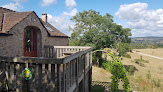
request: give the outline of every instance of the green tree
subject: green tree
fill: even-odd
[[[100,15],[100,12],[95,12],[97,11],[90,9],[92,10],[80,12],[71,18],[71,20],[75,23],[75,27],[71,28],[70,26],[70,31],[72,32],[69,43],[69,45],[74,46],[74,45],[79,46],[93,46],[95,50],[100,49],[112,47],[114,43],[124,42],[122,43],[130,43],[131,41],[131,39],[127,37],[130,36],[131,36],[130,29],[128,28],[122,28],[122,26],[115,23],[114,24],[113,18],[114,17],[107,13],[104,16]],[[99,53],[92,54],[98,58],[94,60],[100,61],[101,59],[101,52]]]

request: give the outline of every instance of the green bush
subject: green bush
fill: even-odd
[[[141,59],[135,59],[135,63],[139,64],[140,66],[144,67],[146,66],[142,63]]]
[[[112,76],[111,77],[112,81],[111,86],[111,92],[119,92],[118,86],[119,84],[118,83],[120,79],[121,79],[123,83],[123,87],[125,92],[129,92],[130,90],[130,84],[126,74],[126,70],[122,63],[120,59],[115,56],[115,55],[108,52],[108,55],[111,56],[113,61],[111,63],[111,70],[110,68]]]
[[[135,62],[136,63],[143,67],[146,65],[142,63],[149,63],[149,61],[148,60],[144,60],[141,55],[140,58],[141,59],[136,59],[134,60]]]
[[[134,70],[134,69],[131,65],[129,69],[129,74],[133,74]]]
[[[111,61],[104,61],[102,64],[103,68],[108,71],[111,72]]]
[[[120,56],[125,56],[127,52],[131,51],[133,49],[130,48],[130,44],[128,43],[116,43],[112,46],[116,49],[117,49],[119,54],[117,55]]]
[[[126,54],[125,57],[127,58],[131,58],[131,55],[130,54]]]

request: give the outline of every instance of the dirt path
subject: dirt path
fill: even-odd
[[[163,60],[163,58],[151,55],[139,52],[134,51],[132,52],[136,53],[147,56],[158,59]]]

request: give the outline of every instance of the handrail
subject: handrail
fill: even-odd
[[[45,45],[44,47],[57,48],[71,48],[82,49],[86,49],[91,48],[93,47],[83,46],[51,46]]]
[[[90,49],[87,49],[83,51],[78,52],[66,57],[58,58],[53,58],[39,57],[15,57],[1,56],[0,57],[1,60],[5,59],[6,60],[9,62],[13,62],[26,63],[36,63],[41,64],[39,63],[50,64],[64,64],[74,59],[83,54],[87,54],[85,53],[89,52],[93,50],[93,48],[88,48]]]
[[[59,58],[59,59],[52,58],[38,57],[14,57],[0,56],[0,60],[4,61],[2,60],[4,60],[8,62],[13,62],[17,63],[15,62],[24,63],[36,63],[40,64],[44,63],[45,64],[63,64],[63,58]]]

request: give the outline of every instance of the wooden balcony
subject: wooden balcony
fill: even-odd
[[[10,57],[0,56],[0,91],[4,90],[8,91],[25,92],[90,92],[91,87],[92,67],[92,55],[91,51],[94,49],[90,47],[66,46],[44,46],[44,52],[46,52],[42,55],[45,57]],[[32,79],[28,80],[28,81],[23,78],[22,76],[22,72],[26,67],[30,68],[32,73]]]

